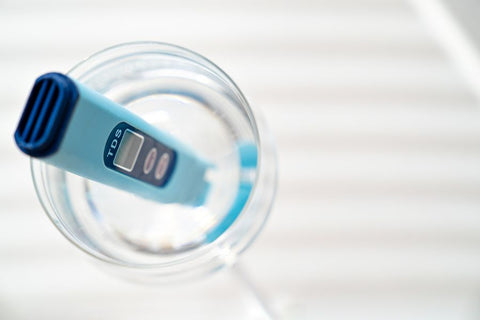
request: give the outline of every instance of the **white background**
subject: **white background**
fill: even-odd
[[[128,41],[151,40],[174,43],[199,52],[218,64],[236,81],[253,107],[262,109],[278,143],[280,175],[278,199],[264,232],[243,258],[246,270],[285,319],[477,319],[480,315],[480,119],[478,104],[461,76],[408,3],[399,0],[243,1],[173,1],[139,0],[126,3],[110,0],[70,0],[34,1],[0,0],[0,319],[261,319],[261,315],[243,288],[225,271],[195,283],[170,286],[147,286],[125,282],[102,272],[57,232],[40,207],[31,182],[28,161],[14,146],[12,135],[34,78],[47,71],[66,71],[83,58],[105,47]]]

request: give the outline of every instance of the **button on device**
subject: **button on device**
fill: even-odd
[[[170,157],[168,153],[163,153],[159,161],[155,170],[155,179],[159,180],[162,179],[165,174],[168,167],[170,161]]]
[[[152,148],[148,153],[145,159],[144,165],[143,167],[143,171],[145,174],[149,174],[152,170],[154,166],[157,156],[157,150],[156,148]]]

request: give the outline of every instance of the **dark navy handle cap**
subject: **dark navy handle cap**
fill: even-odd
[[[52,154],[58,150],[70,118],[79,95],[78,90],[74,82],[66,76],[60,73],[48,73],[39,77],[35,82],[30,94],[14,135],[15,141],[19,148],[25,153],[33,157],[45,157]]]

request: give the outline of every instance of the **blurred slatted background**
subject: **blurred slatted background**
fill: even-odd
[[[0,319],[263,319],[242,288],[226,271],[192,284],[168,286],[144,286],[125,282],[102,273],[56,231],[40,208],[30,180],[28,161],[14,148],[12,134],[31,84],[37,75],[53,70],[64,71],[93,52],[117,43],[141,40],[153,40],[179,44],[207,56],[233,77],[254,107],[261,108],[278,141],[280,183],[277,201],[266,229],[242,260],[252,277],[285,319],[478,319],[480,310],[480,117],[478,105],[464,81],[407,2],[399,0],[239,1],[170,1],[138,0],[130,3],[108,0],[0,0],[0,173]]]

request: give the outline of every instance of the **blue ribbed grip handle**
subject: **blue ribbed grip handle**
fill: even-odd
[[[17,144],[22,151],[29,155],[37,157],[45,157],[55,152],[59,146],[69,119],[73,110],[79,94],[74,82],[64,75],[57,73],[47,73],[36,80],[21,117],[16,131],[14,137]]]

